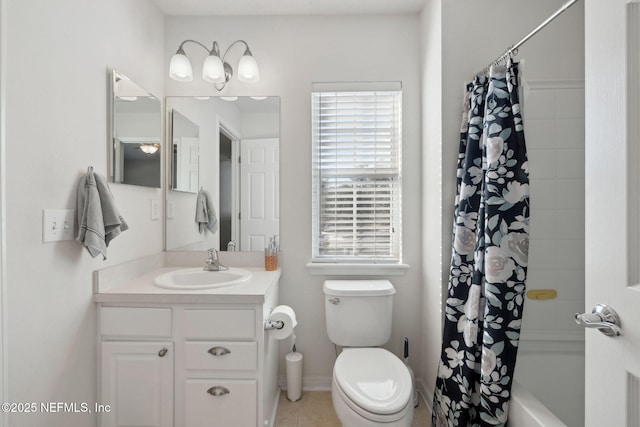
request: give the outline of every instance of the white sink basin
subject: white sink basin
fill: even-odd
[[[238,268],[231,268],[225,271],[207,271],[202,268],[190,268],[171,271],[157,276],[154,280],[154,284],[160,287],[170,289],[205,289],[222,287],[234,285],[248,281],[253,274],[249,271]]]

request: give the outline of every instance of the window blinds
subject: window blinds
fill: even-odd
[[[312,92],[313,176],[313,262],[399,262],[401,257],[401,90],[360,91],[316,91]]]

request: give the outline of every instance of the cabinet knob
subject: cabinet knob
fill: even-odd
[[[230,390],[228,388],[221,386],[213,386],[207,390],[207,393],[213,396],[221,396],[226,394],[230,394]]]
[[[160,357],[164,357],[167,354],[168,350],[167,348],[163,348],[158,352],[158,356]]]
[[[213,347],[208,350],[208,353],[214,356],[222,356],[228,354],[232,353],[231,352],[230,350],[224,347],[218,346],[214,347]]]

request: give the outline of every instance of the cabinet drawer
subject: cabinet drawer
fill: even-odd
[[[257,342],[185,342],[185,355],[186,369],[199,370],[257,370]]]
[[[184,320],[183,331],[185,339],[234,339],[241,340],[254,339],[255,335],[255,324],[256,322],[254,310],[224,310],[189,309],[184,311]]]
[[[185,416],[184,425],[190,427],[228,427],[232,426],[243,427],[252,427],[257,425],[257,382],[253,380],[187,380],[185,384],[184,405],[184,412]]]
[[[170,337],[172,328],[172,312],[170,308],[153,308],[131,307],[100,307],[100,334],[104,336],[128,336],[161,337]]]

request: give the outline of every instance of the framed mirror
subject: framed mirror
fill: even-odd
[[[116,70],[112,70],[111,87],[111,133],[110,144],[112,181],[116,183],[152,187],[161,188],[161,116],[161,101],[122,73]]]
[[[279,238],[279,151],[280,129],[280,97],[166,97],[167,121],[171,127],[167,132],[171,139],[168,167],[171,182],[168,188],[165,222],[166,235],[165,250],[189,250],[200,251],[212,248],[224,251],[263,251],[272,236]],[[213,232],[196,222],[196,211],[198,198],[201,191],[209,196],[214,212],[216,225]],[[184,165],[185,160],[193,160],[195,129],[197,129],[197,185],[186,190],[180,184],[181,179],[186,180],[188,169],[193,177],[193,168]],[[183,118],[188,120],[186,127],[191,130],[173,134],[184,125]],[[186,139],[185,148],[179,147],[176,138]]]

